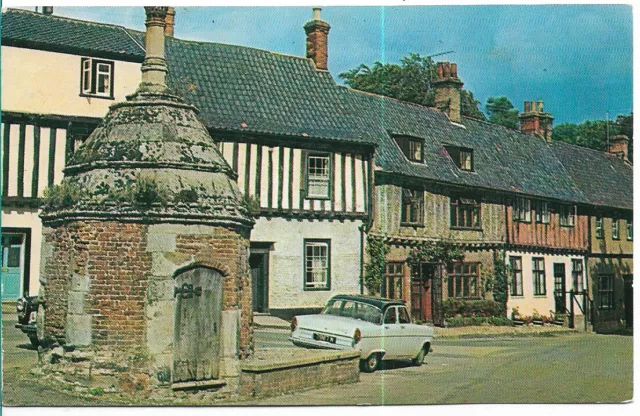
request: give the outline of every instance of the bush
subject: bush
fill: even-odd
[[[505,317],[498,316],[486,317],[474,316],[476,317],[452,317],[446,319],[446,327],[452,327],[475,326],[483,325],[500,326],[514,326],[513,322]]]
[[[445,318],[456,317],[505,317],[506,309],[504,305],[492,300],[463,300],[455,298],[449,298],[443,301],[443,310]]]

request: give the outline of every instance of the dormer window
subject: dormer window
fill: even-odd
[[[114,61],[101,60],[92,58],[81,58],[81,96],[92,96],[113,99],[114,79],[113,81]]]
[[[452,160],[460,170],[467,171],[474,171],[473,156],[473,149],[459,147],[446,145],[444,146]]]
[[[423,159],[423,144],[421,139],[414,138],[403,136],[395,136],[394,139],[402,151],[409,161],[418,162],[422,163]]]

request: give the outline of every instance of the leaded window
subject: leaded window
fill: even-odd
[[[481,228],[480,223],[481,206],[480,203],[473,199],[467,198],[459,198],[457,199],[452,199],[450,211],[450,223],[452,228],[466,228],[477,229]]]
[[[597,289],[598,287],[598,305],[600,309],[613,309],[615,305],[614,304],[614,282],[613,275],[607,275],[599,275]]]
[[[579,293],[584,292],[584,282],[583,263],[582,259],[572,259],[572,285],[574,292]]]
[[[402,204],[401,221],[403,224],[420,225],[424,224],[424,192],[422,191],[407,189],[402,189]]]
[[[447,277],[448,297],[466,298],[478,296],[479,276],[479,263],[453,263],[448,266]]]

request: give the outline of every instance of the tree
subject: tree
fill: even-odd
[[[607,151],[607,124],[606,120],[588,120],[580,124],[567,123],[560,124],[554,127],[552,133],[552,140],[562,142],[573,144],[601,151]],[[619,134],[623,134],[629,137],[630,141],[629,146],[629,159],[633,160],[632,146],[633,140],[633,113],[626,115],[619,115],[616,121],[609,121],[608,132],[609,137]]]
[[[489,121],[512,129],[518,129],[519,125],[518,115],[518,111],[506,96],[499,97],[488,97],[485,107],[486,112],[489,117]]]
[[[430,57],[424,57],[416,53],[411,53],[407,56],[402,58],[400,64],[375,62],[371,67],[363,63],[358,67],[342,73],[338,75],[348,86],[357,90],[369,92],[430,107],[436,106],[434,92],[431,86],[431,81],[437,76],[436,65]],[[479,101],[474,98],[472,92],[461,90],[461,113],[466,116],[477,118],[485,120],[484,114],[478,108]]]

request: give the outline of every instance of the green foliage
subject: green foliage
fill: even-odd
[[[518,111],[513,105],[507,97],[502,96],[500,97],[488,97],[485,107],[486,112],[489,117],[489,121],[512,129],[518,129],[519,126]]]
[[[439,240],[435,241],[429,241],[421,242],[419,246],[411,250],[407,259],[408,264],[413,268],[419,267],[423,263],[441,263],[447,265],[454,261],[462,261],[464,258],[464,254],[460,247],[452,240]]]
[[[105,393],[104,388],[100,387],[95,387],[97,388],[90,388],[86,391],[90,394],[95,396],[99,396],[104,394]]]
[[[74,184],[64,182],[58,185],[55,185],[44,190],[43,198],[45,207],[52,210],[68,208],[72,206],[86,195],[86,191]]]
[[[481,317],[478,316],[474,317],[452,317],[446,319],[446,327],[452,327],[475,326],[483,325],[500,326],[514,326],[513,322],[505,317],[500,316],[498,317],[494,316],[490,317]]]
[[[365,266],[364,284],[370,295],[374,295],[380,292],[386,264],[386,256],[391,248],[385,243],[384,238],[370,235],[367,238],[366,252],[368,256],[368,262]]]
[[[252,217],[256,217],[259,215],[260,211],[260,204],[259,200],[255,197],[250,195],[245,195],[244,200],[244,204],[248,212]]]
[[[435,103],[434,92],[430,85],[432,80],[437,76],[436,66],[432,59],[416,53],[410,53],[409,56],[403,57],[400,64],[375,62],[371,67],[364,64],[338,75],[348,86],[352,88],[422,105],[433,107]],[[483,114],[478,108],[479,101],[475,100],[471,92],[463,90],[461,94],[461,114],[476,118],[485,119]]]
[[[187,204],[192,203],[196,203],[198,200],[198,194],[195,188],[191,187],[190,189],[182,189],[181,191],[174,195],[173,201],[176,203],[185,203]]]
[[[107,198],[118,202],[127,203],[139,207],[149,207],[154,204],[159,203],[165,206],[168,201],[168,192],[166,188],[158,185],[154,179],[147,178],[137,174],[135,181],[126,185],[122,188],[118,189],[112,189]]]
[[[573,144],[601,151],[607,151],[607,124],[606,120],[588,120],[580,124],[568,123],[559,124],[552,129],[552,139],[556,141]],[[633,161],[633,113],[626,115],[619,115],[615,121],[609,121],[609,138],[617,134],[623,134],[629,137],[630,141],[629,146],[629,159]]]
[[[498,303],[504,305],[505,311],[508,298],[508,280],[510,272],[510,266],[505,263],[504,253],[495,253],[493,261],[493,270],[491,287],[491,291],[493,295],[493,299]]]
[[[448,298],[443,301],[443,311],[445,318],[452,317],[491,317],[502,317],[506,316],[506,306],[493,300],[464,300],[456,298]]]

